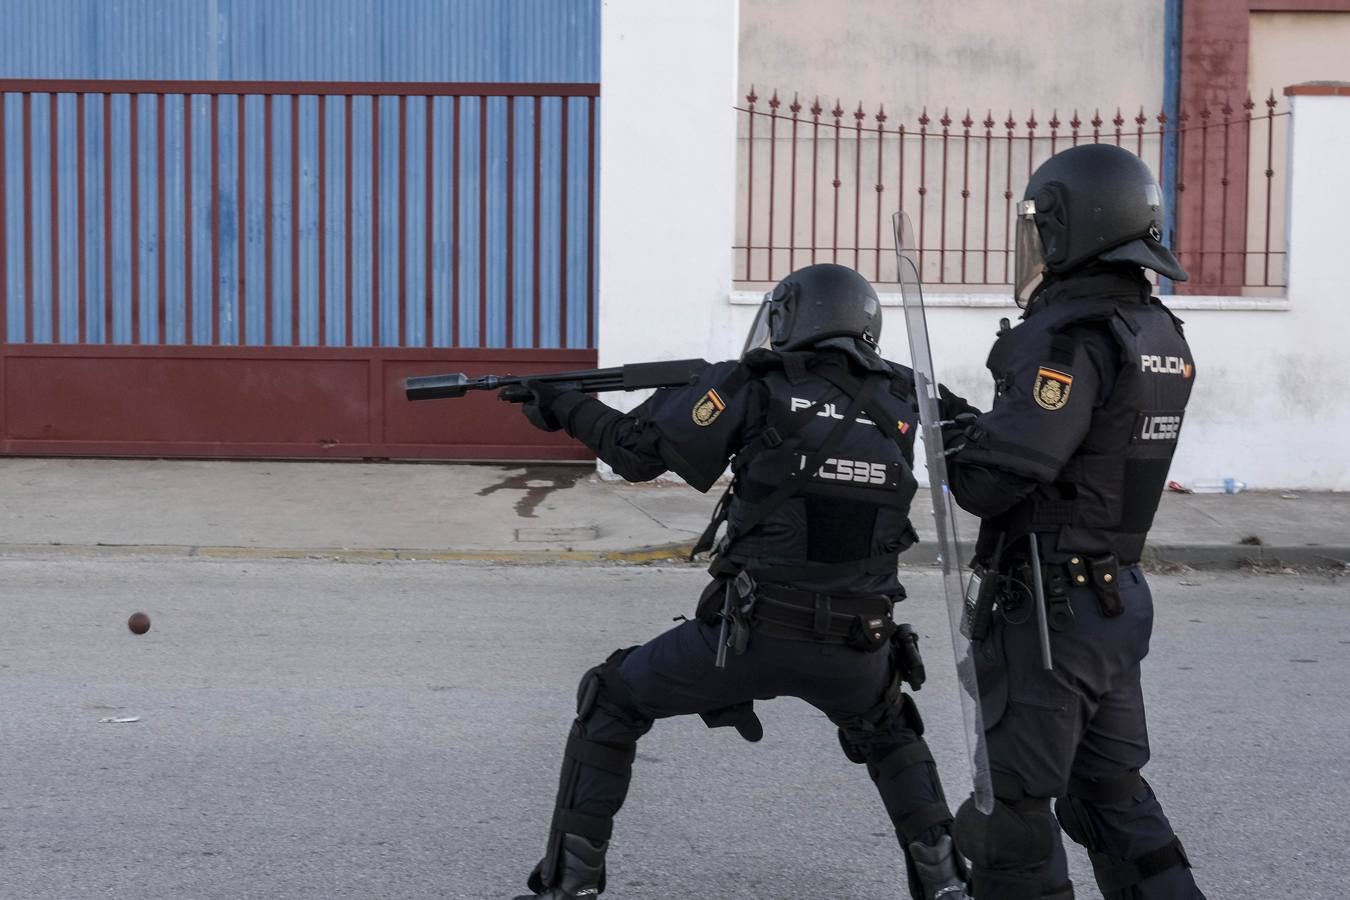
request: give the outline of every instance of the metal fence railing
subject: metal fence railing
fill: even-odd
[[[895,121],[880,106],[873,112],[793,98],[786,104],[775,91],[766,102],[752,88],[738,112],[738,187],[734,276],[743,284],[773,282],[792,269],[813,262],[840,262],[883,284],[897,281],[889,213],[903,207],[913,220],[925,283],[971,289],[1011,282],[1013,210],[1033,169],[1056,151],[1084,142],[1111,142],[1144,157],[1174,198],[1169,215],[1169,240],[1193,278],[1175,289],[1200,294],[1279,293],[1284,285],[1285,256],[1284,211],[1288,111],[1272,93],[1265,99],[1180,111],[1174,123],[1163,113],[1060,115],[1024,117],[923,112],[911,121]]]

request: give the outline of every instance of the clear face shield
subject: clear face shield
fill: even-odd
[[[765,293],[763,300],[750,329],[741,354],[742,359],[752,351],[771,348],[771,320],[775,303],[773,299],[773,291]]]
[[[753,350],[764,349],[773,349],[776,338],[781,343],[791,331],[791,306],[790,301],[795,289],[791,286],[779,284],[772,290],[766,293],[749,333],[742,352],[742,358]]]
[[[1034,200],[1025,200],[1018,203],[1016,224],[1014,297],[1019,307],[1025,308],[1036,291],[1044,280],[1047,269],[1043,243],[1036,224],[1036,208]]]

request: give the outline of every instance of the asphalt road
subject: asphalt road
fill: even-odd
[[[652,635],[689,607],[703,579],[697,570],[674,568],[176,560],[76,558],[0,561],[0,898],[499,898],[516,894],[542,845],[577,678],[612,650]],[[1230,574],[1155,577],[1159,622],[1146,672],[1155,760],[1147,771],[1185,842],[1211,898],[1342,898],[1350,891],[1350,765],[1350,583],[1319,578]],[[763,704],[766,739],[755,747],[695,719],[660,722],[641,745],[632,794],[617,823],[608,896],[620,898],[873,898],[902,896],[900,866],[890,829],[864,770],[844,761],[827,720],[796,700]],[[965,775],[937,578],[924,570],[908,574],[910,616],[926,639],[931,684],[918,695],[950,793],[957,797]],[[125,618],[137,608],[151,613],[154,627],[142,638],[127,632]],[[1095,896],[1084,856],[1071,850],[1081,896]]]

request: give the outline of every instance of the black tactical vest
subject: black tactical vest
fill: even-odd
[[[867,374],[845,366],[842,359],[790,373],[781,368],[764,368],[755,375],[767,391],[767,419],[763,432],[739,453],[733,464],[734,480],[727,508],[727,534],[718,562],[746,569],[759,580],[832,593],[866,593],[897,590],[896,556],[917,539],[907,515],[918,484],[912,471],[914,440],[919,423],[911,379],[904,369],[869,374],[875,383],[866,406],[882,420],[877,422],[853,402],[854,389]],[[747,532],[743,529],[756,507],[791,477],[800,477],[799,486]],[[813,467],[810,459],[833,438],[834,447]]]
[[[1122,564],[1138,562],[1164,488],[1194,380],[1194,362],[1179,321],[1156,299],[1130,295],[1064,298],[1029,317],[997,341],[989,357],[990,370],[999,371],[1018,364],[1027,347],[1044,347],[1049,334],[1052,354],[1067,354],[1072,362],[1071,328],[1094,322],[1105,326],[1120,348],[1122,366],[1104,404],[1094,411],[1088,433],[1053,484],[1041,486],[1010,511],[982,523],[980,553],[985,554],[1002,532],[1009,541],[1031,530],[1055,534],[1057,551],[1092,556],[1113,553]]]

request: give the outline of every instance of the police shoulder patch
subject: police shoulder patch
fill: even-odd
[[[720,415],[726,407],[726,403],[715,389],[709,389],[695,404],[692,410],[693,421],[700,426],[710,426]]]
[[[1068,402],[1074,376],[1046,367],[1040,367],[1033,389],[1033,395],[1037,404],[1043,408],[1052,411],[1062,409]]]

